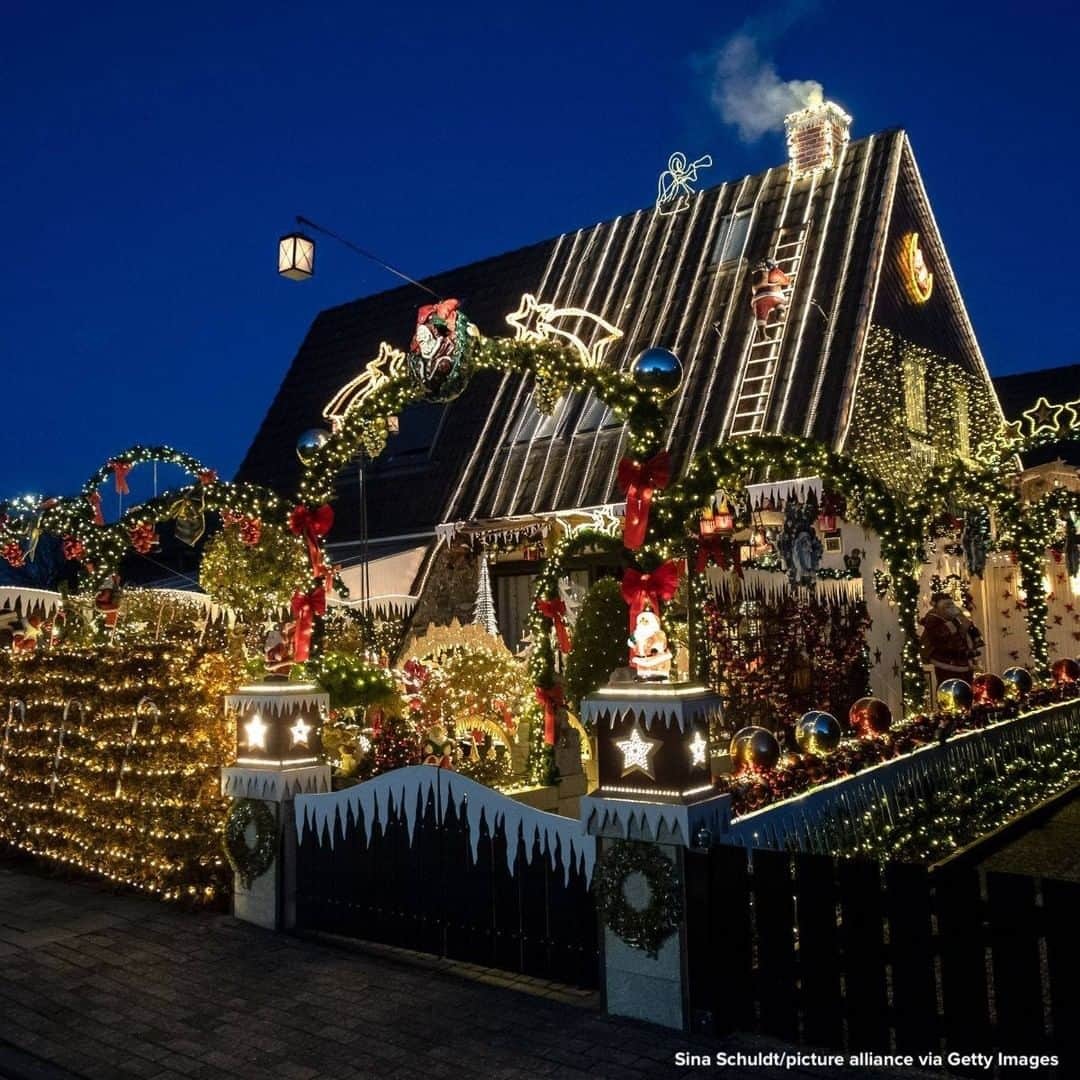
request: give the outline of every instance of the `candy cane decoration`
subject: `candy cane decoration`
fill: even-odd
[[[58,740],[50,786],[50,795],[54,796],[56,786],[58,782],[58,773],[68,722],[69,711],[73,704],[78,706],[80,727],[85,716],[85,707],[82,702],[75,699],[70,699],[65,703],[58,735]]]
[[[10,734],[13,722],[15,707],[19,707],[21,723],[26,724],[26,703],[18,699],[10,699],[8,717],[5,726],[3,743],[0,752],[0,775],[6,771],[6,757],[10,742]]]
[[[122,791],[123,777],[129,755],[138,731],[139,723],[144,711],[154,719],[159,719],[161,711],[154,701],[145,695],[137,704],[129,735],[125,745],[115,790],[115,797],[119,797]]]

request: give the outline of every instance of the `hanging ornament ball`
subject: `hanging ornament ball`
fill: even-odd
[[[671,351],[660,347],[652,346],[640,353],[634,361],[631,370],[635,382],[638,387],[653,394],[662,400],[670,397],[677,391],[682,381],[683,369],[680,359]]]
[[[862,736],[867,737],[873,735],[886,733],[891,725],[892,719],[891,711],[885,701],[872,697],[865,697],[856,701],[851,707],[849,714],[849,721],[852,727]]]
[[[1061,658],[1052,665],[1051,672],[1054,684],[1060,686],[1076,684],[1080,677],[1080,666],[1075,659],[1067,658]]]
[[[1026,668],[1019,666],[1007,668],[1002,677],[1006,690],[1006,696],[1012,700],[1022,700],[1031,692],[1033,685],[1033,678]]]
[[[982,673],[975,676],[972,683],[972,691],[975,704],[984,705],[995,705],[1001,703],[1006,695],[1006,685],[1000,677],[992,673]]]
[[[802,716],[795,726],[795,737],[798,745],[803,752],[824,758],[838,747],[842,734],[840,724],[834,716],[827,712],[815,710],[808,712]]]
[[[964,714],[970,710],[973,699],[972,687],[965,681],[961,679],[949,679],[941,682],[937,691],[937,704],[940,711],[948,716],[956,716]]]
[[[318,452],[330,439],[330,433],[322,429],[313,428],[303,432],[297,440],[296,449],[297,456],[303,465],[309,465]]]
[[[774,735],[764,727],[750,726],[737,731],[732,740],[729,750],[735,773],[750,771],[764,771],[774,768],[780,757],[780,747]]]

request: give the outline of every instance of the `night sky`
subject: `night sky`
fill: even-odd
[[[1001,373],[1076,362],[1080,325],[1073,319],[1078,211],[1075,70],[1080,17],[1066,4],[777,4],[758,9],[714,2],[436,5],[421,3],[44,4],[5,0],[0,127],[4,134],[0,271],[5,420],[0,431],[0,495],[70,492],[108,456],[136,442],[169,442],[232,476],[311,321],[320,309],[398,284],[387,273],[326,241],[319,244],[316,279],[295,285],[275,274],[276,239],[303,212],[417,276],[461,264],[649,204],[670,151],[713,155],[708,185],[784,161],[783,135],[727,123],[715,95],[744,104],[784,95],[783,80],[815,80],[854,117],[854,136],[897,125],[907,128],[990,370]],[[383,335],[403,345],[412,327],[387,326]],[[751,10],[766,10],[770,24],[744,21]],[[716,85],[718,63],[735,81]]]

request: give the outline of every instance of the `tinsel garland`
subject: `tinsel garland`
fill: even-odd
[[[678,929],[682,918],[682,900],[679,878],[674,865],[656,845],[631,841],[619,840],[606,850],[597,867],[593,883],[598,908],[606,926],[627,944],[655,958],[664,942]],[[639,909],[630,904],[625,893],[627,879],[634,873],[642,874],[648,887],[649,898],[645,906]]]
[[[250,889],[254,881],[270,869],[276,859],[277,837],[277,825],[274,815],[264,801],[255,799],[237,799],[233,803],[225,824],[223,840],[223,848],[233,870],[239,877],[245,889]],[[250,847],[245,836],[248,825],[254,825],[255,831],[254,843]]]

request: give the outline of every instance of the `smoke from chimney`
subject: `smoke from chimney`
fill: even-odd
[[[823,100],[823,86],[815,80],[782,80],[772,62],[760,56],[755,38],[748,33],[740,32],[731,37],[715,55],[713,67],[712,101],[724,121],[735,126],[742,142],[754,142],[768,132],[783,130],[785,116]]]

